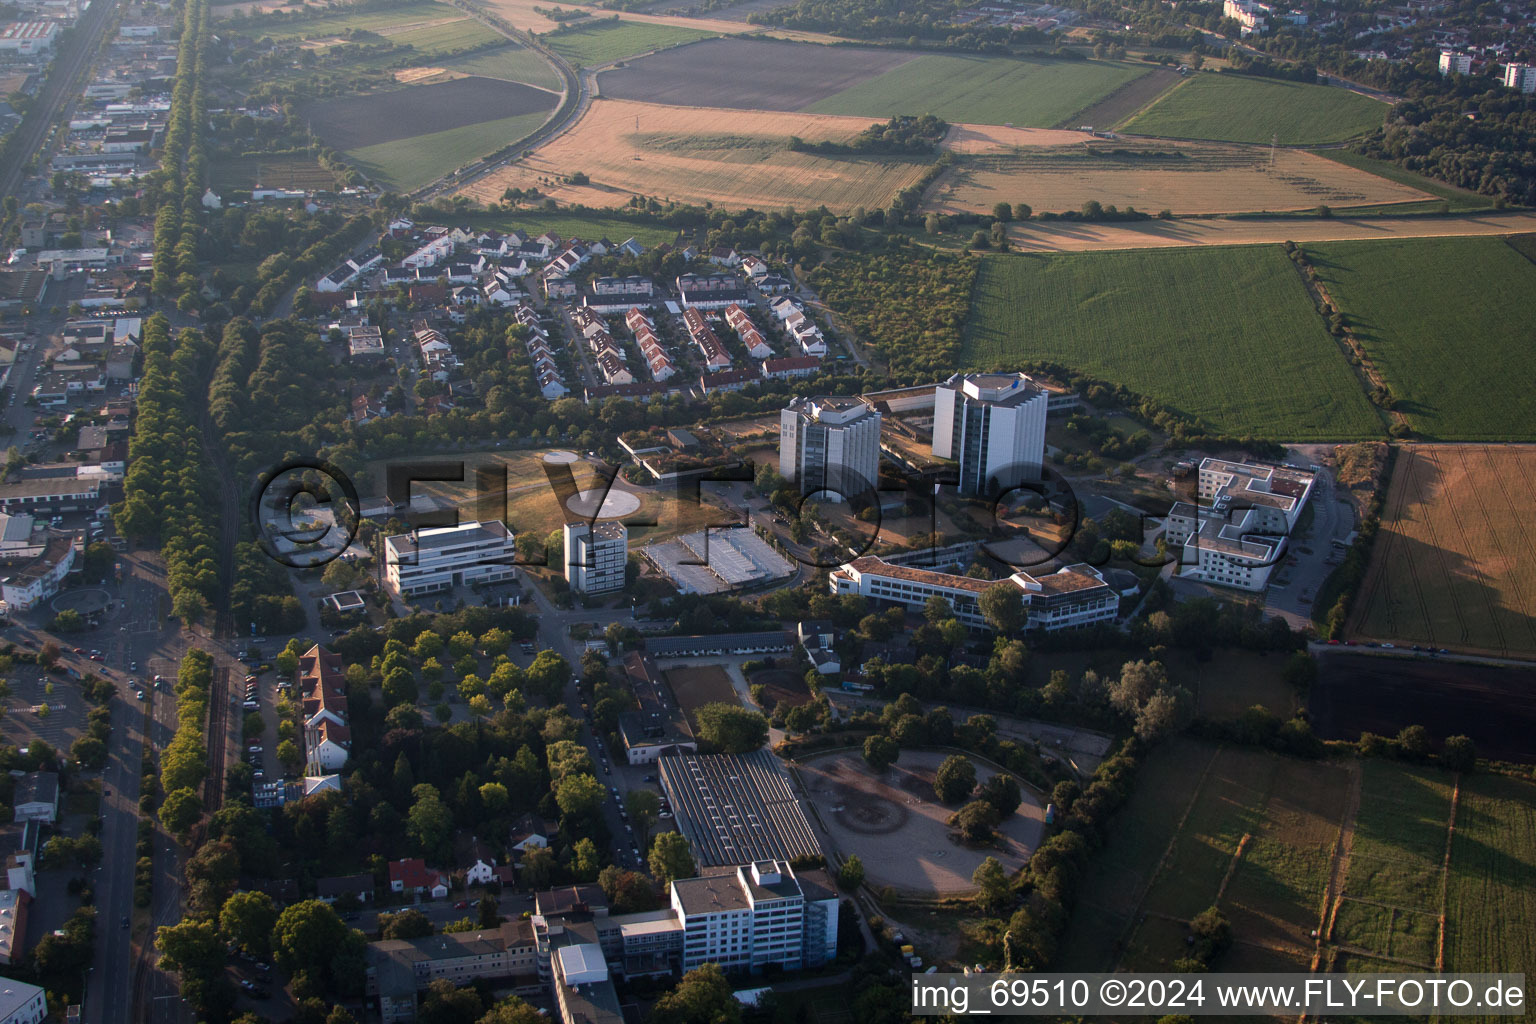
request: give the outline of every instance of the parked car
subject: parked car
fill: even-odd
[[[469,909],[469,900],[459,900],[453,904],[453,909],[460,910]]]

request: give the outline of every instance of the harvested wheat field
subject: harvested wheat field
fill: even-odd
[[[1087,200],[1154,213],[1165,209],[1181,215],[1304,210],[1323,205],[1338,207],[1418,202],[1430,197],[1419,190],[1294,149],[1271,154],[1267,148],[1160,140],[1088,140],[1082,133],[1055,131],[1025,133],[1017,128],[989,138],[966,127],[953,133],[955,151],[966,155],[930,191],[927,205],[941,213],[988,212],[999,201],[1026,201],[1038,212],[1078,211]]]
[[[1502,445],[1410,445],[1399,453],[1366,580],[1357,599],[1351,633],[1366,638],[1516,657],[1536,653],[1536,529],[1529,521],[1527,496],[1536,479],[1536,446]]]
[[[1446,217],[1266,218],[1120,222],[1089,222],[1078,220],[1033,221],[1011,227],[1008,241],[1014,250],[1024,252],[1093,251],[1277,243],[1290,239],[1299,243],[1327,241],[1433,237],[1504,235],[1536,232],[1536,213],[1510,211]]]
[[[821,33],[761,28],[725,18],[671,16],[627,11],[592,10],[592,22],[607,18],[729,34],[738,34],[746,31],[781,38],[820,42],[837,42],[838,38]],[[485,8],[505,18],[518,28],[541,34],[558,27],[560,23],[550,18],[546,12],[559,10],[561,6],[541,0],[482,0]]]
[[[813,208],[823,204],[835,212],[883,205],[898,191],[916,182],[930,161],[922,157],[827,156],[788,150],[790,135],[810,141],[849,139],[870,125],[870,118],[686,107],[597,99],[574,128],[525,158],[467,186],[464,193],[484,202],[498,201],[508,187],[537,187],[560,202],[613,207],[627,204],[632,194],[732,208]],[[547,184],[578,171],[589,176],[590,185]]]

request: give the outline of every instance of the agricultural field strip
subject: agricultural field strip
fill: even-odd
[[[1425,641],[1438,646],[1446,643],[1499,652],[1536,650],[1536,542],[1514,496],[1533,482],[1526,462],[1534,453],[1521,446],[1406,446],[1389,489],[1385,534],[1378,542],[1351,628],[1358,635],[1390,640]],[[1441,571],[1432,579],[1425,577],[1423,560],[1413,555],[1419,543],[1433,548]],[[1459,628],[1454,637],[1436,630],[1434,625],[1453,616]],[[1473,621],[1466,617],[1471,601],[1482,605],[1485,613]],[[1470,567],[1459,572],[1447,563],[1453,553]],[[1434,493],[1427,493],[1428,479],[1437,470],[1439,474]],[[1448,532],[1435,526],[1447,514],[1453,521]],[[1477,585],[1480,594],[1464,595],[1465,586]],[[1490,575],[1489,562],[1498,567],[1497,579]],[[1457,541],[1457,547],[1447,548],[1441,539]],[[1416,617],[1403,606],[1406,602],[1417,609]],[[1440,459],[1452,460],[1450,471]]]
[[[1143,135],[1263,144],[1306,145],[1340,142],[1365,133],[1381,123],[1388,105],[1339,88],[1231,75],[1199,74],[1166,92],[1152,104],[1121,126],[1125,132]]]
[[[1137,252],[989,257],[981,261],[962,349],[961,363],[983,369],[1039,360],[1063,363],[1121,383],[1229,433],[1337,440],[1380,436],[1381,423],[1301,283],[1278,248],[1247,247],[1222,250],[1196,248],[1152,257]],[[1288,400],[1300,388],[1309,389],[1315,400],[1304,410]],[[1248,309],[1250,316],[1240,325],[1230,316],[1232,309]]]

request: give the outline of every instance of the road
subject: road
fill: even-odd
[[[0,195],[19,195],[26,168],[43,143],[49,130],[66,112],[75,99],[82,74],[96,52],[104,29],[116,5],[116,0],[95,2],[69,33],[67,39],[31,109],[16,130],[20,141],[14,161],[0,172]]]
[[[442,193],[457,191],[569,130],[587,110],[593,93],[594,81],[592,74],[580,72],[560,55],[542,44],[534,37],[516,28],[501,17],[465,0],[455,5],[513,41],[536,52],[553,67],[562,80],[561,102],[552,118],[529,135],[518,141],[511,152],[462,176],[455,172],[412,193],[411,198],[425,202]]]

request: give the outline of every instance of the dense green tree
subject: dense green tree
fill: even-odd
[[[648,857],[648,866],[661,885],[666,886],[676,879],[693,877],[697,871],[688,841],[680,832],[664,832],[656,837]]]

